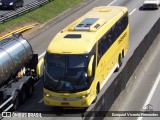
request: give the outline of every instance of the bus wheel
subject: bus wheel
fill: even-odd
[[[122,65],[123,59],[120,54],[118,60],[118,65],[115,70],[115,73],[116,71],[117,73]]]
[[[16,90],[14,94],[13,105],[12,110],[14,111],[18,109],[19,105],[19,92],[17,91]]]
[[[121,55],[119,58],[119,67],[121,67],[123,62],[123,59]]]
[[[99,87],[97,83],[96,92],[96,96],[94,100],[93,101],[94,104],[97,100],[97,98],[99,91]]]

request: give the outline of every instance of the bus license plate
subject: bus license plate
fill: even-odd
[[[67,102],[62,102],[61,105],[68,106],[69,106],[69,103]]]

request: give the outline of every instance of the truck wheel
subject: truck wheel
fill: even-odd
[[[0,106],[3,102],[2,99],[0,99]]]
[[[21,105],[26,99],[26,95],[27,97],[26,92],[26,88],[24,84],[22,88],[20,91],[20,101]]]
[[[19,106],[19,101],[20,103],[19,98],[19,92],[17,91],[15,91],[13,101],[13,105],[12,109],[13,111],[17,110]]]
[[[32,81],[33,80],[30,80],[27,87],[27,97],[31,97],[34,91],[34,85]]]

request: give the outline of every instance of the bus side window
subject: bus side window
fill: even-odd
[[[128,18],[127,14],[125,14],[122,19],[123,29],[124,30],[125,30],[128,24]]]
[[[102,44],[101,40],[99,40],[98,45],[98,62],[102,56]]]
[[[123,26],[122,19],[120,19],[117,23],[117,28],[118,36],[120,36],[123,31]]]
[[[108,46],[109,49],[110,45],[112,45],[113,41],[113,37],[111,29],[108,33],[107,31],[106,38],[106,39]]]
[[[99,61],[106,51],[107,50],[107,46],[106,37],[104,36],[99,40],[98,45],[98,61]]]
[[[115,41],[118,37],[118,29],[116,23],[112,28],[112,32],[114,36],[113,37],[113,41]]]

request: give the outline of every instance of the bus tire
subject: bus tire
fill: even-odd
[[[95,103],[97,101],[97,97],[99,93],[99,84],[97,84],[96,91],[96,96],[92,103]]]
[[[122,57],[123,59],[125,55],[124,54],[124,48],[122,51]]]
[[[119,58],[119,67],[121,67],[123,62],[123,59],[121,55]]]
[[[118,72],[120,68],[121,67],[123,62],[123,59],[120,54],[118,60],[118,65],[115,70],[114,72]]]

